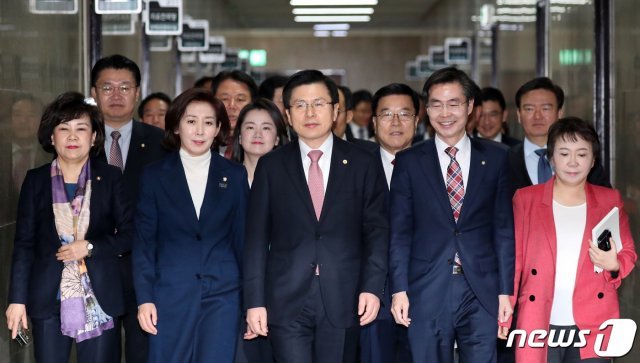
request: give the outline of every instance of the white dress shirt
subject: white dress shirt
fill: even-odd
[[[466,134],[455,146],[458,150],[455,159],[457,160],[462,170],[463,184],[466,193],[469,177],[470,162],[471,154],[471,145],[469,137]],[[435,138],[435,143],[441,170],[446,187],[447,179],[447,169],[451,161],[451,159],[445,151],[449,146],[436,135]]]
[[[390,184],[394,166],[391,162],[395,160],[395,155],[392,154],[385,150],[384,148],[380,147],[380,153],[383,167],[385,174],[387,185],[390,189]]]
[[[351,130],[353,135],[356,139],[369,140],[370,138],[369,131],[367,127],[365,126],[360,126],[354,122],[352,122],[347,125],[351,128]],[[365,137],[361,137],[362,134]]]
[[[318,161],[318,164],[322,172],[324,189],[325,193],[327,189],[333,145],[333,134],[330,134],[329,136],[318,149],[313,149],[310,147],[300,139],[298,139],[300,148],[301,156],[305,178],[308,184],[309,170],[311,164],[311,160],[308,154],[311,150],[319,150],[324,152]]]
[[[104,144],[107,160],[110,164],[109,156],[110,158],[110,150],[113,139],[112,140],[111,133],[113,131],[119,131],[121,136],[118,141],[120,146],[123,164],[123,168],[126,168],[127,158],[132,135],[133,120],[131,120],[118,129],[115,129],[105,124],[105,142]]]

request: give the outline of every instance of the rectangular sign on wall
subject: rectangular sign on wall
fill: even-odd
[[[471,64],[471,38],[445,38],[445,62],[450,65],[458,64],[456,65]]]
[[[208,36],[209,34],[209,20],[184,20],[182,28],[183,28],[182,34],[178,38],[178,49],[181,51],[206,51],[209,46]]]
[[[30,13],[39,14],[76,14],[78,11],[78,0],[29,0],[29,9]]]
[[[95,12],[98,14],[139,14],[142,10],[142,0],[95,0]]]
[[[431,67],[436,70],[447,66],[445,54],[445,48],[442,46],[429,46],[429,56]]]
[[[145,33],[149,35],[179,35],[182,33],[183,15],[183,7],[182,0],[146,0],[143,15],[143,20],[145,23]]]
[[[202,63],[223,63],[225,60],[226,44],[225,37],[221,36],[213,36],[209,38],[209,45],[208,50],[199,52],[199,61]]]

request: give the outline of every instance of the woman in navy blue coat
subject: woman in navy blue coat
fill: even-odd
[[[148,166],[143,173],[136,217],[137,238],[133,248],[134,281],[139,308],[138,317],[142,329],[150,333],[149,362],[233,362],[240,315],[241,256],[243,247],[245,212],[248,190],[247,175],[243,167],[211,152],[216,136],[230,126],[223,104],[209,91],[201,89],[190,89],[176,98],[169,109],[166,118],[165,145],[175,151],[164,159]]]

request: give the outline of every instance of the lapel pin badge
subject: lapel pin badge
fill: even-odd
[[[486,163],[486,161],[482,160],[481,162],[481,166],[482,164],[484,166]]]
[[[145,148],[145,144],[143,142],[141,145],[141,148]]]
[[[98,175],[96,178],[97,181],[100,181],[101,179],[100,175],[99,177]]]
[[[343,159],[342,163],[345,165],[349,164],[348,163],[348,160],[347,159]]]
[[[219,187],[222,188],[227,188],[227,178],[226,176],[222,178],[222,182],[219,183]]]

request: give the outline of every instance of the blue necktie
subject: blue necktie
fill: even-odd
[[[539,157],[538,164],[538,183],[540,184],[545,182],[551,178],[553,173],[552,174],[552,169],[549,162],[545,156],[546,154],[546,148],[536,149],[535,152]]]

